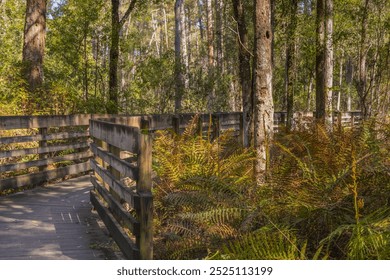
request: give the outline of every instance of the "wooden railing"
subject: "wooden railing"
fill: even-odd
[[[90,121],[90,131],[93,141],[90,146],[95,158],[91,160],[91,166],[94,172],[90,179],[95,189],[91,191],[91,201],[115,241],[125,256],[129,259],[153,259],[153,247],[152,243],[153,235],[152,227],[153,211],[153,206],[151,189],[152,185],[152,138],[149,132],[149,122],[141,117],[111,119]]]
[[[181,114],[179,115],[118,116],[102,115],[82,115],[35,117],[0,117],[0,191],[41,184],[49,180],[86,172],[92,169],[91,181],[94,188],[90,195],[92,203],[114,239],[126,257],[130,259],[153,259],[153,234],[152,225],[153,213],[152,180],[152,140],[154,132],[158,130],[169,129],[177,133],[182,133],[195,114]],[[232,128],[239,140],[243,138],[242,112],[236,113],[200,114],[197,125],[200,134],[211,133],[212,138],[218,137],[219,133]],[[335,114],[334,122],[342,126],[356,126],[361,120],[359,112]],[[312,112],[294,114],[294,123],[298,126],[311,123],[314,118]],[[286,112],[276,112],[274,116],[274,130],[278,131],[286,124]],[[17,149],[18,146],[27,144],[31,146]]]
[[[68,175],[79,174],[90,170],[88,159],[93,155],[89,152],[88,140],[89,134],[88,130],[89,120],[92,115],[69,115],[67,116],[22,116],[0,117],[0,191],[15,189],[22,187],[38,185],[54,179],[66,177]]]

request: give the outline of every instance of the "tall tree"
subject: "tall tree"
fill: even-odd
[[[184,23],[184,13],[185,15],[184,6],[184,0],[176,0],[175,5],[175,113],[179,113],[181,109],[182,105],[182,99],[184,94],[185,80],[185,76],[183,72],[185,70],[184,63],[184,59],[183,48],[186,48],[186,44],[183,36],[185,36],[184,29],[185,28]]]
[[[250,60],[251,58],[251,54],[248,48],[248,34],[245,16],[245,11],[244,4],[242,0],[232,0],[233,4],[234,17],[237,25],[238,40],[237,38],[239,54],[238,53],[239,65],[239,72],[242,95],[243,119],[243,143],[244,147],[249,147],[251,141],[250,137],[251,133],[250,130],[253,116],[252,91],[252,80]]]
[[[333,68],[334,63],[333,59],[334,55],[333,44],[333,0],[326,0],[325,3],[325,62],[324,66],[325,78],[325,103],[326,101],[325,108],[326,112],[325,113],[325,123],[327,128],[330,129],[332,128],[333,120]]]
[[[333,0],[317,0],[316,33],[316,116],[317,120],[324,124],[328,130],[332,130],[332,105],[333,93],[332,89],[333,85]]]
[[[214,42],[214,18],[212,4],[212,0],[206,0],[206,27],[208,55],[208,69],[209,83],[210,85],[207,102],[207,108],[210,113],[212,111],[215,97],[214,76],[215,75],[214,71],[215,65]]]
[[[42,86],[44,77],[43,68],[46,33],[46,0],[27,0],[24,33],[23,56],[24,68],[25,77],[28,83],[28,87],[30,92],[34,93],[38,88]]]
[[[367,103],[368,90],[367,89],[367,76],[366,65],[368,48],[367,45],[367,39],[368,17],[368,10],[369,0],[363,0],[362,2],[361,13],[362,17],[361,18],[360,44],[359,51],[359,63],[358,70],[359,68],[357,90],[359,97],[360,108],[364,118],[365,118],[369,115],[369,111]]]
[[[110,51],[109,74],[109,102],[107,106],[107,112],[111,114],[117,114],[119,111],[118,84],[118,71],[119,53],[119,49],[120,33],[121,29],[133,10],[137,1],[138,0],[131,0],[127,9],[125,13],[121,19],[119,14],[120,0],[111,0],[112,7],[111,14],[111,20],[112,24],[111,29],[111,44]]]
[[[272,79],[273,75],[272,66],[272,39],[273,35],[271,21],[271,0],[254,0],[255,8],[254,23],[255,27],[254,64],[254,122],[254,146],[256,153],[255,168],[254,168],[257,184],[260,185],[264,183],[266,178],[267,165],[269,161],[269,150],[270,144],[273,134],[273,120],[274,110],[272,92]]]
[[[286,38],[287,42],[286,53],[286,73],[285,82],[287,106],[287,129],[290,130],[293,124],[294,98],[294,93],[296,70],[296,36],[297,20],[298,0],[292,0],[290,4],[289,11],[289,20],[287,28]]]

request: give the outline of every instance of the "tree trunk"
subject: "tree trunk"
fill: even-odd
[[[298,0],[292,0],[290,4],[290,11],[288,28],[287,33],[286,66],[286,74],[285,79],[286,89],[287,111],[287,130],[291,130],[293,125],[294,101],[294,93],[296,70],[296,36],[297,18]]]
[[[249,147],[252,140],[250,137],[251,133],[250,131],[251,125],[253,118],[252,86],[252,82],[251,67],[250,63],[251,55],[248,49],[248,33],[245,18],[245,12],[242,0],[233,0],[234,17],[237,24],[238,34],[239,56],[239,72],[242,94],[243,118],[243,147]]]
[[[216,28],[215,27],[216,33],[216,62],[218,73],[220,75],[223,71],[223,22],[222,17],[224,10],[224,0],[215,0],[215,8],[216,18],[215,22]]]
[[[207,36],[208,56],[208,63],[210,68],[214,67],[215,63],[214,50],[214,23],[212,5],[212,0],[206,0],[206,5],[207,25],[206,27],[207,31]]]
[[[120,30],[134,8],[137,0],[131,0],[127,9],[122,19],[120,19],[119,12],[120,0],[111,0],[112,7],[111,14],[111,19],[112,23],[111,30],[111,40],[109,70],[109,98],[107,106],[107,113],[112,114],[116,114],[119,112],[118,81],[118,74],[119,52]]]
[[[208,112],[212,112],[214,104],[215,94],[215,87],[214,83],[215,79],[215,65],[214,42],[214,21],[212,5],[212,0],[206,0],[206,19],[207,27],[206,25],[208,56],[208,73],[209,91],[207,99],[207,106]]]
[[[184,24],[183,20],[182,13],[184,13],[184,0],[176,0],[175,5],[175,113],[179,113],[181,111],[182,103],[182,99],[184,92],[185,80],[183,70],[183,56],[182,52],[183,52],[182,48],[183,38],[182,40]]]
[[[367,97],[368,93],[367,88],[367,73],[366,69],[367,51],[367,33],[368,21],[367,23],[368,17],[368,10],[369,0],[363,0],[362,15],[361,32],[361,36],[359,54],[359,73],[357,90],[359,98],[360,104],[360,108],[364,119],[369,115],[367,103]]]
[[[254,20],[255,26],[254,83],[254,147],[256,152],[255,169],[255,177],[258,185],[264,184],[266,180],[266,173],[269,160],[269,150],[270,144],[273,134],[273,117],[274,111],[272,93],[272,40],[271,11],[271,0],[255,0],[255,16]]]
[[[27,0],[24,33],[23,53],[24,73],[28,86],[29,91],[34,94],[39,94],[35,91],[42,86],[44,77],[43,68],[44,52],[45,48],[46,26],[46,0]],[[39,109],[39,103],[44,96],[40,96],[36,96],[37,109]]]
[[[342,54],[340,59],[339,68],[339,88],[337,98],[337,104],[336,111],[339,112],[340,112],[341,108],[341,103],[342,85],[343,70],[343,66],[344,58],[343,60],[344,55],[344,51],[342,51]]]
[[[348,112],[351,111],[352,107],[352,101],[351,90],[351,86],[353,78],[353,66],[352,59],[349,55],[346,65],[346,70],[345,77],[347,89],[347,110]]]
[[[332,130],[333,122],[333,58],[334,54],[333,47],[333,0],[326,0],[325,5],[325,41],[326,39],[325,46],[325,81],[325,125],[328,130]]]
[[[119,0],[111,0],[112,5],[111,22],[112,20],[111,44],[109,58],[110,56],[109,65],[109,101],[107,105],[107,113],[112,114],[117,114],[119,110],[118,97],[118,75],[117,70],[118,72],[119,52],[119,39],[120,35],[119,16]]]
[[[316,17],[316,118],[318,122],[324,123],[325,119],[325,108],[326,104],[325,99],[325,0],[317,0]]]

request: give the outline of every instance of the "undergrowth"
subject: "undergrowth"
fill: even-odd
[[[372,120],[357,128],[337,128],[331,133],[319,125],[306,129],[277,134],[273,143],[270,174],[267,184],[257,188],[252,175],[254,150],[242,148],[231,131],[222,134],[219,138],[212,140],[210,133],[202,137],[197,132],[195,119],[181,136],[167,131],[159,132],[155,141],[154,166],[158,178],[155,183],[156,234],[158,241],[155,246],[156,258],[165,259],[390,259],[390,125]]]

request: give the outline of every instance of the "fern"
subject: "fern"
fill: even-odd
[[[222,250],[221,256],[225,259],[252,259],[257,260],[261,259],[274,260],[288,260],[307,259],[306,250],[307,246],[307,242],[298,242],[298,241],[294,232],[288,229],[280,229],[276,230],[266,227],[246,235],[239,239],[232,242]],[[317,251],[313,258],[318,258],[322,250],[322,246]]]

